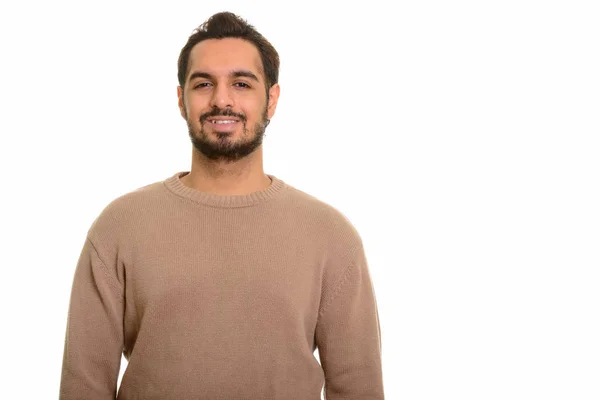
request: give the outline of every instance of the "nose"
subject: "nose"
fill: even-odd
[[[232,97],[230,93],[230,88],[226,85],[220,84],[222,85],[215,85],[215,86],[211,100],[211,107],[217,107],[223,109],[227,107],[232,108],[234,106]]]

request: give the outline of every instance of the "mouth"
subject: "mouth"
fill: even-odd
[[[223,132],[230,132],[236,129],[240,121],[234,118],[218,118],[212,117],[214,118],[207,118],[207,124],[215,130]]]

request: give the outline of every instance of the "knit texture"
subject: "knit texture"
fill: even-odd
[[[267,173],[272,182],[268,188],[246,195],[216,195],[189,188],[180,181],[186,170],[113,199],[100,213],[88,230],[74,274],[68,312],[59,400],[319,400],[324,385],[326,400],[384,400],[382,372],[380,326],[376,300],[361,237],[347,218],[339,210]],[[117,389],[122,353],[129,362]],[[318,347],[321,364],[314,355]]]

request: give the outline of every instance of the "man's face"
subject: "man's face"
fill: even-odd
[[[237,38],[203,40],[192,48],[184,89],[178,87],[179,106],[182,116],[187,122],[190,138],[195,148],[210,160],[232,162],[249,155],[261,145],[266,126],[274,114],[279,94],[279,85],[275,84],[270,89],[267,97],[264,72],[259,52],[252,43]]]

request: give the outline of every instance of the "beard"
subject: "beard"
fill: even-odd
[[[195,129],[186,114],[186,122],[188,126],[189,137],[194,147],[209,160],[230,163],[241,159],[253,153],[262,143],[266,128],[269,123],[267,106],[265,106],[261,119],[251,129],[247,129],[247,118],[243,115],[235,113],[230,109],[226,109],[222,110],[215,108],[210,112],[201,115],[199,119],[200,125],[200,130]],[[205,121],[210,117],[215,116],[232,116],[240,119],[242,126],[242,131],[241,138],[237,141],[233,138],[236,132],[228,133],[222,133],[216,132],[212,134],[218,137],[216,141],[211,139],[209,134],[205,129]]]

